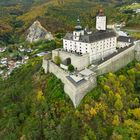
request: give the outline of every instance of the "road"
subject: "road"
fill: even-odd
[[[140,29],[122,29],[122,31],[133,32],[140,32]]]

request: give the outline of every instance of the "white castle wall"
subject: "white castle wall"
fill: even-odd
[[[136,54],[136,60],[139,61],[140,61],[140,51],[137,51]]]
[[[96,73],[97,71],[97,75],[101,75],[109,72],[114,72],[124,67],[129,63],[133,61],[135,58],[135,46],[133,46],[131,47],[115,56],[111,58],[103,63],[102,63],[99,65],[98,66]]]
[[[96,79],[96,75],[91,76],[89,80],[77,86],[76,86],[70,82],[67,78],[68,75],[69,77],[69,73],[65,71],[55,64],[50,60],[45,59],[44,58],[42,67],[44,68],[45,73],[49,73],[48,72],[52,73],[64,83],[64,91],[68,94],[74,105],[76,107],[78,106],[85,95],[97,85]],[[114,72],[122,68],[132,61],[136,58],[139,62],[140,61],[140,46],[137,47],[139,47],[136,51],[135,48],[135,46],[133,46],[115,56],[104,62],[99,65],[98,66],[96,71],[97,75],[101,75],[110,72]],[[58,51],[54,51],[54,53],[58,54]],[[83,64],[82,62],[81,65]],[[79,63],[78,65],[80,65]],[[65,54],[64,55],[65,57]]]
[[[140,40],[136,42],[135,47],[136,45],[135,52],[135,57],[137,61],[140,61]]]
[[[69,77],[69,73],[65,71],[58,66],[56,64],[49,60],[45,60],[44,58],[42,67],[44,68],[46,74],[47,73],[49,72],[52,73],[64,83],[64,90],[66,94],[68,94],[74,105],[76,107],[78,106],[83,98],[86,94],[88,92],[93,89],[96,85],[96,75],[92,77],[90,77],[90,79],[81,84],[76,86],[70,82],[67,78],[68,75]]]
[[[55,49],[57,50],[53,50],[52,53],[52,58],[54,62],[55,55],[56,56],[60,56],[61,60],[63,61],[67,59],[67,58],[71,58],[71,63],[77,70],[81,70],[89,66],[90,64],[89,55],[87,54],[80,56],[82,55],[79,55],[72,53],[64,51],[61,49]]]

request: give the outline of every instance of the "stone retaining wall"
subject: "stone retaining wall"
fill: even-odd
[[[124,67],[135,59],[135,50],[133,45],[132,47],[131,47],[124,51],[120,53],[108,60],[104,62],[99,65],[98,66],[97,71],[96,69],[97,75],[101,75],[109,72],[114,72]]]
[[[43,63],[42,67],[44,68],[45,73],[49,73],[48,72],[52,73],[64,83],[64,90],[66,94],[68,94],[74,105],[76,107],[78,106],[83,98],[86,94],[88,92],[94,88],[95,86],[96,88],[96,75],[95,75],[88,80],[84,82],[79,85],[75,85],[68,80],[67,77],[68,75],[69,77],[69,73],[62,69],[51,61],[49,60],[45,60],[44,58]]]
[[[80,70],[84,69],[84,68],[89,66],[90,64],[90,62],[89,55],[87,54],[81,56],[81,55],[76,54],[64,51],[61,49],[55,49],[57,50],[53,50],[52,53],[52,60],[54,61],[55,56],[59,56],[63,62],[65,60],[68,58],[72,59],[71,60],[71,64],[78,70]]]
[[[45,73],[49,73],[48,72],[52,73],[64,83],[64,91],[68,94],[74,105],[76,107],[78,106],[85,95],[97,85],[96,79],[96,75],[91,76],[89,79],[90,80],[86,80],[79,85],[75,85],[70,81],[67,78],[68,75],[69,77],[69,73],[62,69],[51,61],[51,60],[44,59],[43,62],[42,66],[44,69]],[[140,51],[136,50],[134,45],[126,50],[114,56],[108,60],[100,64],[94,72],[96,72],[97,75],[101,75],[110,72],[114,72],[122,68],[135,59],[138,59],[136,60],[140,61]],[[78,58],[79,60],[78,65],[82,65],[83,64],[82,61],[83,61],[81,58],[81,61],[79,56]],[[58,55],[59,52],[58,51],[54,51],[54,54]],[[72,56],[72,59],[76,59],[75,57],[73,58]],[[77,63],[76,60],[75,63]],[[62,57],[62,54],[61,55]]]
[[[137,61],[140,61],[140,50],[135,52],[135,57]]]

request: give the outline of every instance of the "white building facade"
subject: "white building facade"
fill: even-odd
[[[122,48],[127,47],[133,44],[134,42],[134,38],[126,36],[119,36],[117,39],[117,48]]]
[[[78,22],[73,33],[67,33],[63,40],[63,46],[64,50],[73,53],[77,53],[82,55],[88,53],[90,57],[90,63],[103,59],[107,56],[111,54],[116,51],[117,42],[117,38],[116,33],[110,30],[106,30],[106,16],[103,16],[103,12],[102,14],[99,14],[96,19],[97,19],[96,26],[97,31],[95,32],[91,32],[93,31],[88,32],[84,30],[83,29],[80,24],[80,22],[78,19],[77,22]]]

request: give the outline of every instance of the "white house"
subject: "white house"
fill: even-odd
[[[117,39],[117,48],[122,48],[127,47],[132,44],[134,43],[134,38],[126,36],[119,36]]]

